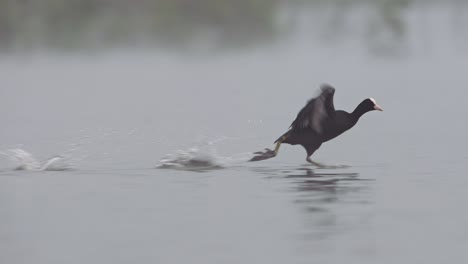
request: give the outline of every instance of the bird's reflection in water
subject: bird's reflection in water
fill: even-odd
[[[301,168],[296,171],[291,172],[285,175],[284,178],[293,179],[292,183],[294,183],[294,190],[301,192],[310,192],[305,195],[315,195],[321,192],[336,194],[341,191],[347,191],[349,186],[346,186],[346,181],[353,181],[360,180],[358,173],[343,172],[329,173],[315,172],[314,170],[307,168]]]
[[[298,235],[303,239],[315,241],[320,240],[329,239],[334,236],[351,229],[356,225],[363,222],[355,219],[362,217],[359,215],[350,214],[350,208],[362,207],[354,211],[360,212],[363,206],[366,207],[369,203],[369,199],[368,192],[364,191],[369,188],[369,184],[373,180],[362,179],[358,173],[344,171],[334,172],[318,172],[308,168],[302,168],[289,173],[283,177],[291,180],[293,199],[293,203],[298,206],[304,220],[304,232]]]
[[[268,179],[279,179],[287,181],[287,187],[286,191],[291,195],[291,200],[294,205],[298,207],[303,223],[303,228],[299,234],[297,234],[297,238],[315,242],[331,239],[335,236],[346,232],[366,223],[367,210],[370,210],[371,198],[371,187],[374,179],[364,179],[359,173],[351,172],[352,168],[344,170],[316,170],[306,167],[284,168],[280,170],[264,169],[266,168],[256,170],[263,174],[268,174]]]

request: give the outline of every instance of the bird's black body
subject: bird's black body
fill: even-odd
[[[351,114],[342,110],[335,110],[333,102],[333,97],[335,92],[334,88],[328,85],[322,85],[320,95],[308,101],[298,114],[296,118],[292,123],[288,131],[274,142],[278,144],[274,152],[270,150],[264,153],[256,153],[260,154],[252,159],[252,161],[265,159],[276,156],[280,144],[284,143],[294,145],[301,145],[307,150],[307,160],[310,161],[309,157],[324,143],[340,135],[354,126],[362,115],[369,111],[382,109],[370,98],[361,102]]]

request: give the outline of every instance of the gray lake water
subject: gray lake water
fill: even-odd
[[[2,54],[0,66],[0,263],[379,263],[465,263],[468,244],[468,214],[464,205],[468,200],[466,167],[466,106],[468,75],[468,40],[466,15],[458,23],[466,25],[457,30],[453,24],[454,12],[467,12],[436,4],[407,10],[407,36],[388,52],[377,52],[356,36],[322,42],[320,35],[307,34],[314,27],[307,17],[288,39],[274,44],[211,54],[207,51],[182,55],[155,49],[118,49],[89,54],[37,52]],[[385,111],[367,113],[352,130],[324,145],[314,154],[314,159],[325,163],[351,165],[346,169],[318,169],[305,163],[305,151],[299,146],[283,146],[277,158],[259,162],[246,162],[253,152],[272,146],[273,141],[285,131],[299,110],[324,81],[336,87],[335,108],[350,111],[363,99],[373,96]],[[209,167],[195,168],[179,164],[165,169],[157,168],[162,158],[203,159]]]

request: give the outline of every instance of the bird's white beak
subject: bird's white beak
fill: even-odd
[[[379,105],[375,104],[374,107],[374,109],[379,111],[383,111],[383,110]]]

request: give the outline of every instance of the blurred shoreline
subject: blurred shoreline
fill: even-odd
[[[420,28],[426,31],[431,31],[431,24],[427,20],[432,14],[432,10],[437,9],[447,13],[448,22],[453,26],[452,36],[467,38],[464,26],[467,22],[468,1],[432,1],[398,0],[358,1],[319,1],[243,0],[234,1],[226,0],[213,1],[209,0],[191,1],[187,0],[131,1],[82,0],[78,2],[72,1],[44,0],[40,1],[0,1],[0,53],[47,51],[66,52],[99,51],[105,49],[149,49],[160,48],[166,50],[189,51],[211,51],[252,48],[258,46],[272,45],[289,40],[289,36],[300,30],[322,42],[334,43],[347,38],[350,34],[366,43],[373,50],[385,51],[398,49],[407,42],[410,25],[415,20]],[[417,10],[420,15],[415,19],[412,10]]]

